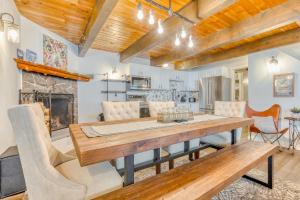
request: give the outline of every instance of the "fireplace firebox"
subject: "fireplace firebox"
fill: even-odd
[[[73,94],[69,94],[51,93],[52,92],[46,93],[35,91],[28,93],[20,91],[20,104],[28,103],[41,102],[49,111],[50,118],[49,121],[49,126],[50,132],[66,128],[68,128],[70,124],[74,123],[74,96]]]

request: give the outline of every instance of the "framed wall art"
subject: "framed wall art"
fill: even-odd
[[[289,73],[285,74],[281,74],[275,75],[273,77],[273,96],[276,97],[294,97],[295,83],[295,74],[293,73]]]
[[[28,49],[26,49],[26,60],[33,63],[36,63],[37,59],[37,53],[34,52]]]
[[[46,35],[43,35],[43,60],[44,64],[50,66],[61,69],[66,70],[68,62],[67,61],[67,46],[64,44],[58,41],[53,39],[50,37]]]

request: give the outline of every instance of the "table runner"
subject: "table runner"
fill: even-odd
[[[84,133],[89,137],[94,137],[105,136],[115,134],[127,133],[128,132],[145,130],[154,129],[173,126],[191,124],[203,121],[207,121],[219,119],[223,118],[227,118],[222,116],[210,115],[206,114],[204,115],[198,115],[194,116],[194,120],[189,121],[180,123],[173,122],[171,123],[161,123],[154,120],[138,122],[132,122],[116,124],[105,125],[93,126],[82,126],[81,128]]]

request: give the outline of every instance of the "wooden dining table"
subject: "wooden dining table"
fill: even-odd
[[[124,133],[107,135],[98,137],[87,137],[82,128],[83,126],[99,126],[135,122],[141,122],[149,120],[155,120],[155,118],[145,118],[125,120],[105,122],[84,123],[78,124],[73,124],[69,127],[72,140],[74,144],[75,150],[81,166],[86,166],[105,161],[110,161],[117,158],[124,157],[125,172],[124,173],[124,185],[134,184],[134,154],[150,150],[154,150],[154,154],[158,160],[160,153],[160,148],[168,146],[177,143],[189,141],[189,140],[227,131],[231,131],[231,143],[232,145],[236,143],[236,129],[252,125],[254,121],[249,118],[228,117],[226,118],[204,121],[187,124],[180,124],[166,127],[143,130],[138,130]]]

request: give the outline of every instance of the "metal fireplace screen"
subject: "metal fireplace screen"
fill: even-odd
[[[38,102],[42,102],[46,108],[48,108],[50,112],[50,132],[61,129],[68,128],[70,124],[74,123],[74,95],[72,94],[47,93],[45,93],[34,91],[30,93],[27,93],[20,91],[20,97],[19,95],[20,102],[18,103],[23,104]]]

